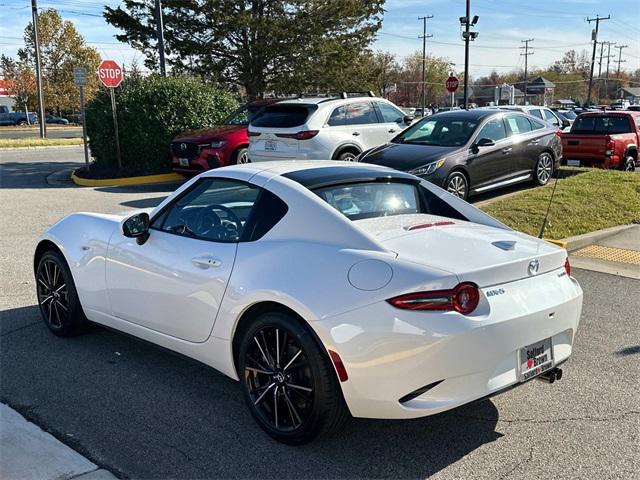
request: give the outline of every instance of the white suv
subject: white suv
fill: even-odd
[[[249,136],[250,142],[248,155],[251,162],[276,160],[313,159],[327,160],[332,159],[351,161],[361,152],[386,143],[412,122],[413,118],[392,103],[369,92],[368,96],[350,96],[345,92],[336,97],[302,98],[281,101],[276,104],[266,107],[262,114],[253,120],[249,127]]]

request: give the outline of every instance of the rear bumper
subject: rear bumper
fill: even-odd
[[[435,414],[502,391],[519,384],[518,357],[521,348],[551,336],[555,364],[566,361],[570,355],[581,312],[582,292],[576,281],[568,277],[562,269],[539,276],[484,289],[479,307],[472,316],[466,317],[453,312],[415,312],[399,310],[384,302],[311,323],[327,348],[334,350],[340,355],[350,378],[341,384],[344,396],[352,414],[357,417],[380,418],[414,418]],[[419,388],[436,383],[434,387],[410,400],[399,401]],[[499,289],[505,292],[487,297],[485,292]]]

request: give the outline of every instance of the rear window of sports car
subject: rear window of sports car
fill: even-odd
[[[317,195],[334,208],[351,220],[408,214],[426,213],[465,220],[463,216],[449,205],[418,184],[403,182],[362,182],[336,185],[319,188],[313,190]]]

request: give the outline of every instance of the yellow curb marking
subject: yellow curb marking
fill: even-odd
[[[81,186],[98,187],[114,186],[135,185],[154,183],[177,181],[185,180],[183,176],[175,173],[141,176],[111,179],[90,179],[78,177],[74,172],[71,176],[72,181],[76,184]]]

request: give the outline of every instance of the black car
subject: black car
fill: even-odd
[[[358,161],[391,167],[420,176],[463,198],[492,189],[532,180],[538,185],[544,185],[548,183],[555,169],[559,167],[562,156],[560,132],[556,127],[524,113],[477,109],[469,111],[464,110],[439,113],[425,118],[404,130],[389,143],[365,152],[358,157]]]

